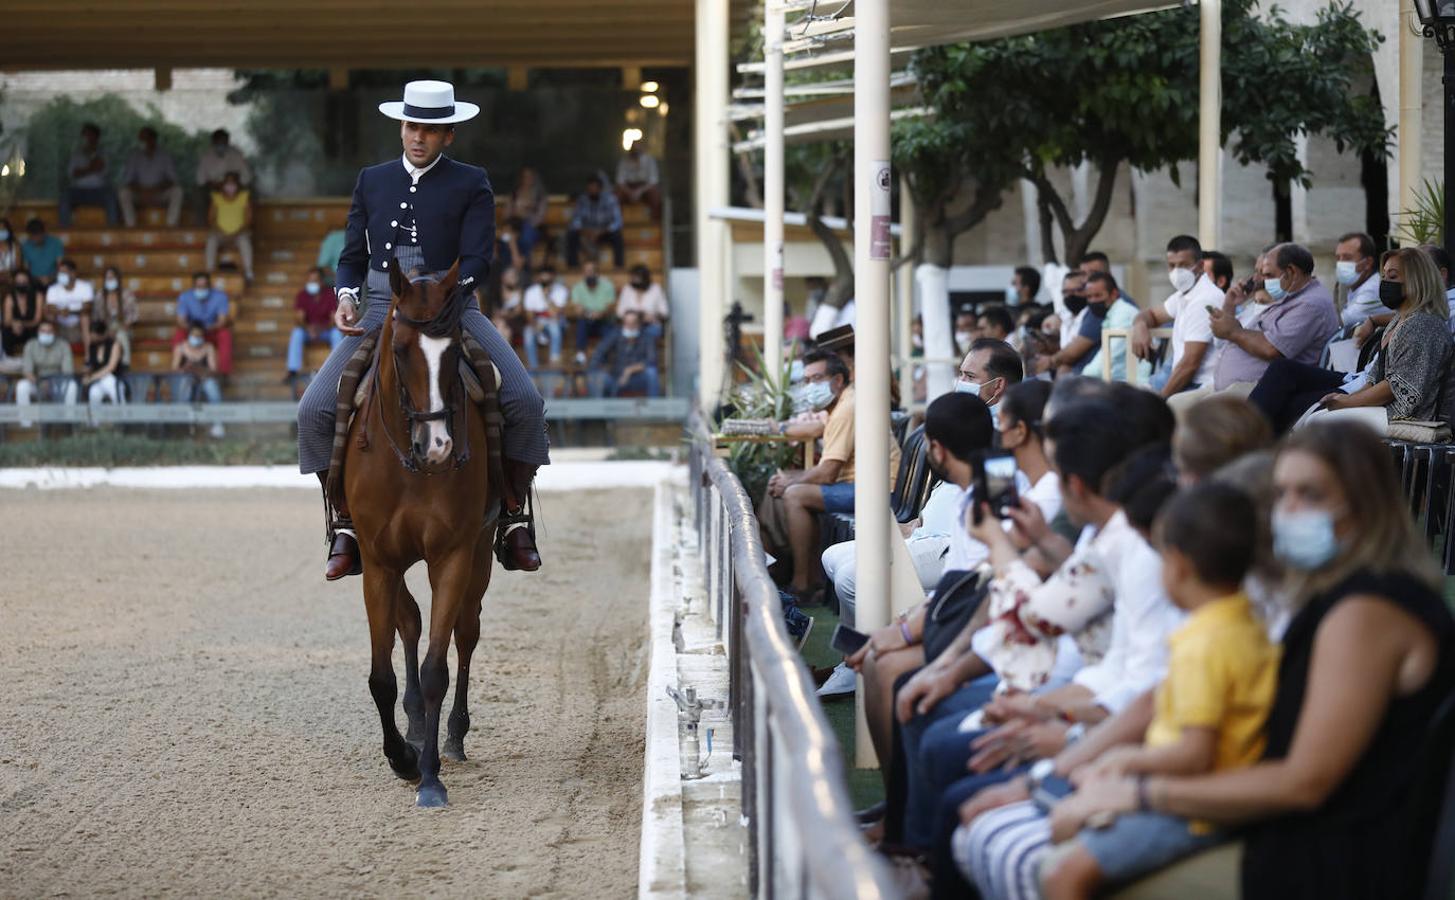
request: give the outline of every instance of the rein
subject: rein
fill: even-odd
[[[451,471],[458,470],[469,458],[467,421],[464,412],[463,396],[464,388],[457,368],[462,357],[458,349],[461,337],[460,322],[466,305],[463,301],[464,292],[456,289],[449,296],[439,312],[429,319],[415,319],[402,312],[396,304],[392,312],[394,319],[432,338],[452,338],[454,354],[447,350],[441,357],[440,378],[452,376],[449,382],[450,398],[439,411],[419,411],[412,405],[403,375],[405,367],[399,350],[392,347],[392,334],[389,347],[393,357],[399,408],[409,424],[444,421],[453,445]],[[409,473],[431,475],[440,471],[423,469],[412,450],[407,455],[398,445],[390,431],[381,406],[376,403],[381,428],[390,447],[402,467]],[[381,365],[374,365],[371,394],[378,399],[381,395]],[[461,412],[458,430],[454,419],[456,412]],[[378,353],[384,351],[382,334]]]

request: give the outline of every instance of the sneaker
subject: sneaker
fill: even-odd
[[[578,367],[584,367],[587,362],[587,358],[585,352],[578,351],[575,356],[575,362]]]
[[[818,697],[825,699],[839,697],[852,696],[856,689],[857,673],[845,664],[840,663],[827,680],[816,692]]]
[[[221,422],[216,422],[211,427],[209,432],[211,437],[215,439],[222,439],[225,435],[225,429]]]

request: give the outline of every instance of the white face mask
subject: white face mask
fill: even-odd
[[[62,272],[57,275],[57,283],[64,288],[67,288],[71,286],[73,278],[69,273]]]
[[[982,385],[976,382],[960,379],[955,382],[954,391],[957,393],[966,393],[976,397],[980,396]]]
[[[974,337],[973,333],[965,331],[956,331],[954,338],[957,346],[963,349],[968,347]]]
[[[56,335],[53,333],[40,333],[37,337],[41,345],[47,347],[53,345],[56,339]]]
[[[119,279],[109,277],[104,280],[104,286],[106,290],[111,291],[118,290],[120,286]]]
[[[1339,283],[1347,286],[1352,285],[1358,280],[1359,276],[1357,269],[1357,263],[1353,261],[1338,261],[1336,264],[1336,278]]]
[[[1176,292],[1183,293],[1189,290],[1196,284],[1198,274],[1188,269],[1179,267],[1169,270],[1169,279]]]

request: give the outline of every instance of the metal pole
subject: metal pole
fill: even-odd
[[[859,0],[855,7],[854,137],[855,259],[857,321],[855,331],[855,451],[858,489],[855,498],[857,628],[868,633],[888,622],[890,607],[888,570],[889,546],[889,331],[890,185],[890,25],[888,0]],[[860,703],[857,719],[856,762],[861,768],[874,766],[874,755]]]
[[[699,403],[709,414],[717,404],[724,374],[724,250],[726,225],[709,218],[711,208],[727,206],[729,193],[726,116],[728,101],[729,33],[729,0],[696,0],[695,37],[695,150],[699,341]]]
[[[896,293],[896,339],[898,370],[901,403],[906,410],[913,407],[913,369],[912,358],[913,295],[915,280],[915,263],[911,260],[904,260],[896,271],[894,282]],[[899,252],[902,258],[911,252],[917,241],[917,212],[907,176],[900,176],[900,225]]]
[[[1201,14],[1200,55],[1199,174],[1199,240],[1206,249],[1221,247],[1221,180],[1222,157],[1221,142],[1221,0],[1200,0],[1199,7]]]
[[[1398,213],[1416,209],[1418,192],[1421,185],[1423,114],[1423,43],[1412,0],[1402,0],[1398,25],[1399,81],[1398,159],[1399,166]]]
[[[1444,59],[1444,75],[1443,79],[1444,99],[1444,183],[1442,187],[1447,197],[1451,185],[1455,183],[1455,52],[1455,48],[1442,47],[1441,51]],[[1448,254],[1455,246],[1455,206],[1445,202],[1443,244]]]
[[[763,295],[764,301],[764,361],[766,372],[776,383],[782,370],[784,299],[784,154],[784,127],[785,111],[783,54],[784,12],[780,0],[767,0],[764,15],[765,90],[764,231]]]

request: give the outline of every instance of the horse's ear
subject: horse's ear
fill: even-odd
[[[394,298],[402,298],[408,285],[406,280],[398,265],[398,259],[390,260],[391,266],[389,273],[389,277],[391,293]]]
[[[458,258],[441,281],[441,285],[446,295],[452,292],[456,287],[458,280],[460,264]]]

